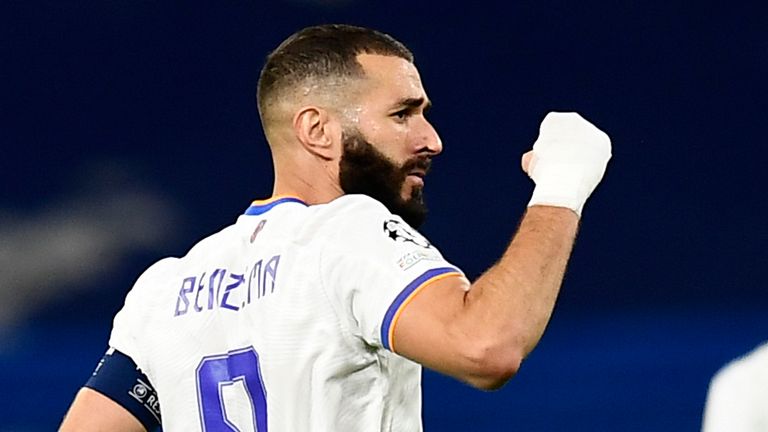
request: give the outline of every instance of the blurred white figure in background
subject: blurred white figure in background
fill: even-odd
[[[702,432],[768,432],[768,342],[743,357],[732,361],[715,374],[710,384],[705,407]]]

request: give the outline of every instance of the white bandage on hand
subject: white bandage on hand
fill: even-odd
[[[580,216],[585,202],[602,178],[611,155],[611,139],[602,131],[576,113],[561,113],[551,112],[542,120],[539,136],[533,146],[533,155],[527,171],[536,185],[528,206],[545,205],[570,208]]]

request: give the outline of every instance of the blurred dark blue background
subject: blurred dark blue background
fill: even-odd
[[[297,28],[328,21],[373,26],[396,36],[412,48],[434,106],[430,116],[446,144],[427,185],[432,216],[422,231],[471,276],[479,275],[503,252],[533,188],[518,167],[520,154],[530,148],[546,111],[577,110],[607,132],[614,142],[614,157],[603,182],[586,207],[579,240],[550,328],[517,377],[500,392],[482,394],[448,378],[425,373],[424,416],[427,431],[671,431],[698,430],[709,378],[724,363],[768,339],[766,276],[766,129],[768,106],[768,16],[758,2],[465,2],[279,1],[273,2],[33,1],[0,2],[0,343],[1,431],[52,431],[105,348],[112,318],[139,272],[161,256],[182,255],[195,241],[230,223],[252,200],[271,194],[272,168],[253,102],[254,84],[266,53]]]

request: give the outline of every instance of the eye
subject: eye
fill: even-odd
[[[405,109],[401,110],[391,114],[391,116],[400,121],[404,121],[408,119],[412,114],[411,110],[409,109]]]

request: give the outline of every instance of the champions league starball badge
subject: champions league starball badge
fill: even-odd
[[[424,237],[401,221],[395,219],[391,219],[384,222],[383,229],[386,235],[391,239],[397,242],[409,242],[425,248],[431,248],[431,243]]]

